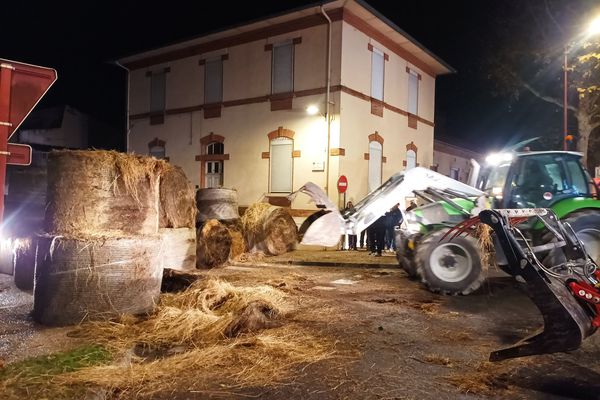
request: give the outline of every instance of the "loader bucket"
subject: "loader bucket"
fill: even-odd
[[[577,349],[581,344],[583,340],[595,332],[588,306],[579,302],[574,296],[563,279],[553,277],[534,265],[512,233],[509,219],[504,217],[499,211],[485,210],[480,213],[481,221],[491,226],[506,257],[511,271],[514,276],[520,275],[525,281],[528,295],[542,314],[544,325],[536,334],[524,339],[510,347],[492,352],[490,356],[490,361],[499,361],[507,359],[534,355],[570,351]]]

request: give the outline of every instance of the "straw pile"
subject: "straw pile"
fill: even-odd
[[[287,313],[293,310],[284,293],[269,286],[237,287],[219,280],[199,281],[182,293],[163,295],[156,313],[147,318],[124,317],[115,322],[99,322],[82,324],[72,335],[93,340],[104,345],[120,358],[121,362],[106,366],[90,367],[57,376],[52,382],[56,384],[109,390],[110,395],[120,398],[142,397],[188,391],[233,394],[236,390],[277,385],[292,376],[294,367],[323,360],[332,355],[332,344],[297,326],[282,326]]]
[[[168,167],[166,162],[149,157],[137,156],[111,151],[65,151],[51,151],[48,161],[47,207],[45,221],[46,232],[76,237],[137,235],[142,234],[154,235],[158,232],[159,211],[159,180],[161,175]]]
[[[196,263],[196,268],[211,268],[221,266],[228,260],[232,244],[232,238],[227,227],[215,219],[206,221],[203,225],[197,232]]]
[[[262,252],[272,255],[280,255],[295,249],[297,242],[297,227],[293,219],[287,210],[264,203],[255,203],[247,209],[241,219],[242,225],[247,247],[252,252]]]
[[[181,167],[169,165],[162,171],[160,179],[160,220],[159,224],[160,228],[195,228],[196,216],[197,211],[196,206],[195,191]]]

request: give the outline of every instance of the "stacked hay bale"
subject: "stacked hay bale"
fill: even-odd
[[[183,271],[194,270],[196,266],[196,218],[197,210],[195,200],[195,190],[181,167],[168,165],[161,173],[159,195],[160,193],[159,223],[160,233],[163,239],[165,248],[163,264],[165,268]]]
[[[223,265],[227,260],[236,258],[246,250],[242,236],[238,210],[237,191],[233,189],[219,188],[207,188],[196,191],[196,204],[198,209],[197,222],[197,249],[196,254],[197,268],[211,268]]]
[[[48,164],[47,210],[45,220],[46,233],[37,237],[33,316],[36,321],[49,325],[65,325],[79,322],[84,319],[94,319],[114,316],[125,313],[137,314],[151,311],[159,296],[164,262],[165,237],[178,237],[171,232],[160,230],[161,225],[173,230],[192,225],[195,217],[193,209],[187,220],[178,209],[185,196],[175,194],[180,199],[170,199],[166,187],[161,198],[161,178],[163,174],[170,187],[186,188],[179,178],[182,174],[163,160],[108,151],[59,151],[50,153]]]

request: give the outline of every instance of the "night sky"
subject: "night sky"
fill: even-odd
[[[96,147],[124,149],[126,72],[109,62],[122,56],[263,17],[312,2],[294,0],[239,2],[210,2],[212,8],[206,9],[207,2],[137,2],[124,0],[119,2],[95,1],[73,3],[56,1],[3,2],[2,37],[0,41],[0,57],[56,68],[60,79],[40,105],[69,104],[115,127],[115,133],[91,139],[91,144]],[[560,108],[542,103],[525,95],[516,103],[495,95],[494,86],[482,66],[491,57],[499,39],[495,28],[518,10],[519,0],[483,1],[369,0],[371,5],[456,69],[457,74],[438,77],[436,95],[436,137],[480,151],[487,151],[507,143],[538,135],[562,136],[562,112]],[[560,89],[560,81],[554,80],[548,83]]]

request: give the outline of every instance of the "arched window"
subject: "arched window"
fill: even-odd
[[[382,167],[382,144],[376,141],[371,141],[369,144],[369,157],[368,178],[368,182],[369,192],[373,191],[381,185]]]
[[[292,193],[292,184],[293,164],[292,160],[293,152],[293,140],[287,137],[277,137],[270,140],[270,192],[275,193]]]
[[[417,166],[417,160],[416,162],[417,156],[417,155],[415,151],[411,149],[406,152],[406,170],[409,170]]]
[[[155,139],[148,143],[149,151],[149,155],[154,157],[158,159],[167,159],[165,146],[166,142],[157,138],[155,138]]]

